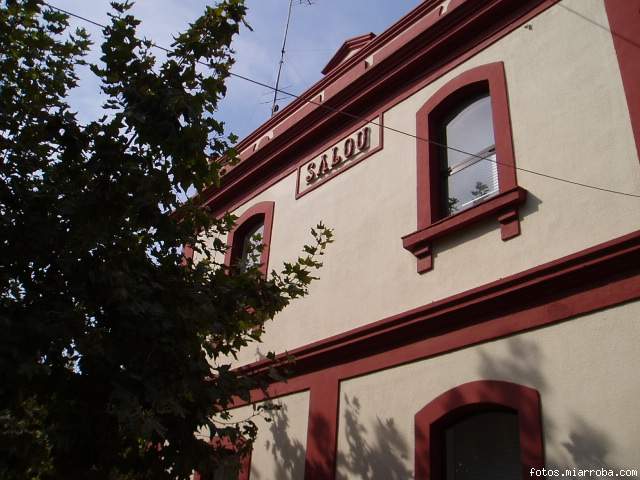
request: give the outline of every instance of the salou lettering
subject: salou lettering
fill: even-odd
[[[323,177],[329,174],[335,169],[341,166],[344,162],[349,160],[360,153],[367,151],[371,145],[371,131],[370,127],[363,127],[355,136],[351,136],[332,148],[328,153],[323,153],[320,158],[307,164],[306,168],[307,172],[305,179],[308,185]]]

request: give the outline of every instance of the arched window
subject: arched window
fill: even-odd
[[[447,119],[441,126],[441,144],[453,147],[457,149],[441,147],[440,153],[441,183],[442,198],[440,204],[443,217],[465,210],[496,194],[499,190],[493,125],[492,120],[491,98],[486,92],[478,98],[471,97],[456,109],[452,109]]]
[[[439,396],[417,413],[415,417],[415,430],[416,434],[415,453],[416,480],[471,480],[491,478],[497,480],[520,480],[528,477],[531,468],[541,469],[544,464],[539,395],[536,390],[509,382],[493,381],[476,381],[459,386]]]
[[[505,480],[521,480],[521,474],[518,423],[517,413],[509,410],[502,411],[488,410],[466,416],[445,427],[441,433],[444,437],[443,442],[445,456],[441,459],[443,472],[443,478],[447,480],[471,480],[482,479]]]
[[[518,206],[526,200],[526,191],[517,185],[504,66],[500,61],[468,70],[446,83],[416,113],[417,151],[417,230],[403,237],[403,246],[415,255],[418,261],[418,272],[423,273],[433,268],[432,242],[485,218],[496,217],[500,223],[502,240],[507,240],[520,234]]]
[[[234,228],[229,234],[227,243],[228,249],[225,258],[225,265],[243,272],[250,268],[257,266],[265,276],[268,270],[268,265],[274,207],[274,202],[260,202],[250,208],[239,217]]]
[[[232,260],[232,264],[237,264],[239,271],[244,272],[260,264],[260,258],[263,248],[264,226],[264,218],[260,217],[256,217],[254,222],[247,225],[242,235],[236,236],[235,241],[238,245],[238,256]]]

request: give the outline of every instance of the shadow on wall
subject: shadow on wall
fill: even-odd
[[[480,361],[480,378],[506,380],[536,388],[540,392],[543,421],[543,433],[545,440],[545,462],[548,468],[560,469],[562,475],[565,470],[606,468],[614,470],[636,466],[620,466],[613,463],[610,458],[615,444],[609,436],[584,417],[571,411],[572,398],[563,398],[565,412],[562,413],[568,416],[567,427],[558,425],[545,414],[545,397],[549,390],[549,381],[545,378],[542,367],[544,359],[539,346],[534,342],[518,337],[508,339],[508,355],[504,357],[496,357],[485,350],[479,349]],[[589,391],[596,387],[585,384],[584,395],[589,395]],[[595,475],[589,478],[600,478]],[[606,411],[601,413],[606,416]]]
[[[315,439],[318,445],[329,445],[332,441],[333,430],[324,416],[318,415],[312,415],[309,420],[309,436]],[[330,463],[315,459],[311,461],[307,464],[306,477],[310,479],[321,478],[326,478],[330,477],[333,466]]]
[[[281,405],[278,410],[272,410],[270,414],[271,422],[269,426],[269,430],[272,436],[272,440],[265,441],[265,449],[272,454],[275,465],[275,469],[272,476],[259,471],[252,465],[250,478],[253,480],[290,479],[295,480],[304,479],[305,453],[304,445],[298,439],[291,439],[288,433],[290,423],[286,405]]]
[[[347,473],[346,478],[358,477],[369,480],[396,480],[412,478],[413,472],[406,468],[406,461],[411,447],[400,433],[396,427],[393,418],[382,419],[378,418],[370,433],[360,421],[360,400],[355,396],[350,398],[345,395],[343,399],[345,412],[344,418],[346,435],[349,455],[339,453],[337,459],[339,471]]]
[[[545,414],[545,400],[550,398],[550,382],[544,373],[545,358],[537,343],[520,337],[513,337],[507,340],[507,354],[496,355],[479,345],[476,351],[479,356],[478,379],[491,379],[508,381],[533,387],[539,391],[542,400],[541,405],[544,422],[545,454],[547,468],[559,469],[562,475],[566,470],[607,468],[615,471],[622,468],[637,468],[637,465],[618,465],[612,462],[615,444],[607,432],[602,431],[593,420],[585,417],[572,410],[572,398],[562,398],[563,405],[555,405],[554,414],[560,414],[567,419],[561,425]],[[358,397],[344,395],[342,401],[344,428],[347,445],[345,451],[337,453],[338,478],[360,478],[370,480],[401,480],[413,478],[413,471],[406,465],[414,448],[413,441],[400,433],[392,417],[378,418],[373,422],[363,422],[360,412],[361,404]],[[275,465],[273,473],[260,472],[252,468],[251,480],[292,479],[305,479],[305,449],[303,443],[288,436],[289,420],[286,405],[272,412],[272,422],[269,427],[272,438],[264,444],[273,457]],[[396,411],[393,415],[412,415],[416,412]],[[319,424],[312,428],[318,429],[318,435],[322,435],[323,425]],[[311,469],[323,469],[324,465],[310,465]],[[583,395],[588,395],[590,386],[586,385]],[[591,474],[591,479],[602,478]]]
[[[507,340],[508,357],[496,358],[483,349],[479,349],[478,353],[480,357],[480,364],[479,368],[480,378],[493,379],[511,379],[516,383],[531,386],[538,390],[542,398],[548,389],[548,384],[542,373],[540,367],[543,361],[542,354],[538,345],[534,342],[518,337],[514,337]]]
[[[434,262],[438,254],[454,249],[473,240],[488,234],[494,236],[495,240],[500,238],[500,231],[499,224],[495,218],[487,218],[487,219],[471,225],[461,230],[450,236],[446,236],[438,240],[434,245]],[[521,224],[521,230],[528,216],[537,212],[543,202],[540,198],[536,196],[530,191],[527,191],[527,201],[519,209],[519,217]]]

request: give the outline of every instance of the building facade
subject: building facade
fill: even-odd
[[[231,211],[240,218],[229,239],[228,263],[243,257],[251,247],[251,235],[261,233],[265,245],[261,260],[265,272],[296,256],[319,220],[334,229],[336,239],[327,252],[321,272],[308,297],[295,302],[268,324],[263,345],[243,353],[240,363],[255,374],[269,367],[260,352],[273,351],[296,358],[291,379],[270,386],[269,395],[282,407],[269,423],[258,419],[260,431],[244,479],[392,479],[543,478],[542,469],[640,469],[640,174],[640,0],[427,0],[380,35],[369,34],[346,41],[323,71],[325,77],[240,143],[240,162],[226,173],[221,187],[204,192],[203,201],[216,216]],[[239,404],[233,413],[239,419],[249,416],[252,406]],[[256,391],[255,402],[266,400]]]

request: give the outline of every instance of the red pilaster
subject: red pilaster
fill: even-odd
[[[605,0],[605,4],[613,40],[628,106],[632,129],[634,134],[637,151],[640,158],[640,0]]]
[[[339,403],[339,383],[338,378],[334,371],[329,370],[314,376],[310,389],[309,412],[305,466],[305,480],[333,480],[335,476],[337,443],[337,434]]]

